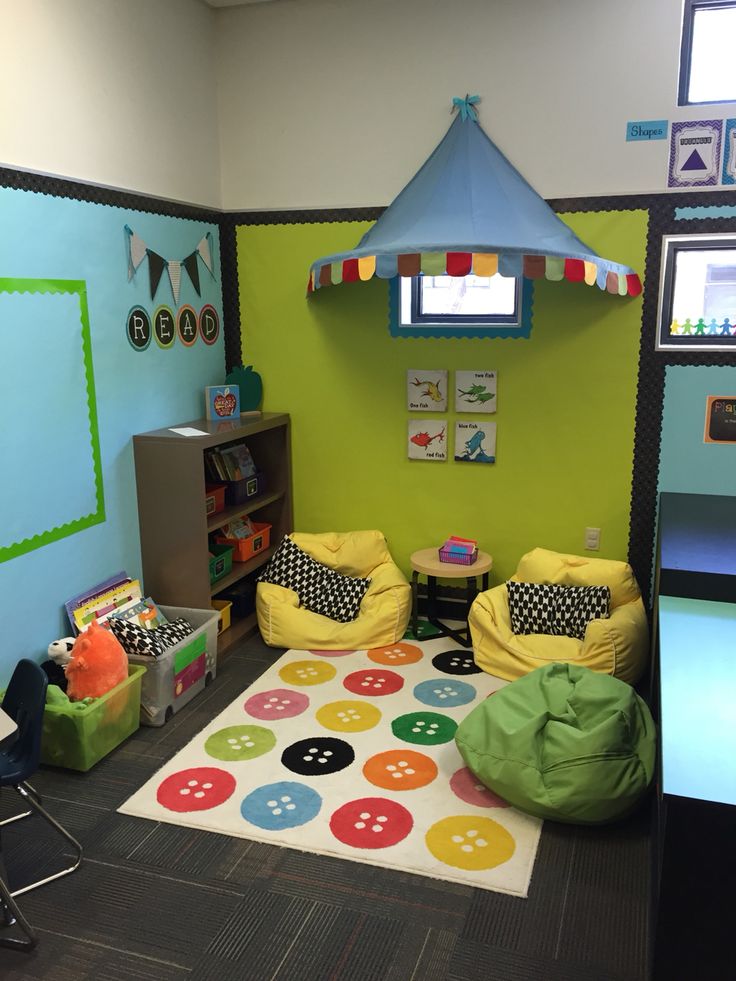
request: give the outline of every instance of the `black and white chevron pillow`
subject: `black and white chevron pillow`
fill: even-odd
[[[609,617],[610,589],[606,586],[569,586],[518,582],[510,580],[506,583],[508,594],[508,604],[513,634],[519,635],[536,633],[560,636],[568,636],[583,640],[589,622],[593,619]]]
[[[362,600],[371,582],[370,578],[350,577],[329,569],[325,578],[322,605],[327,610],[323,614],[338,622],[351,622],[357,618]]]
[[[110,617],[108,621],[112,631],[121,644],[127,654],[159,657],[165,652],[167,648],[176,644],[194,631],[192,627],[185,619],[180,618],[164,624],[153,630],[145,628],[131,621]]]
[[[311,611],[340,622],[349,622],[357,617],[362,599],[371,580],[345,576],[318,562],[296,545],[291,538],[285,536],[258,580],[293,590],[298,595],[301,605]]]

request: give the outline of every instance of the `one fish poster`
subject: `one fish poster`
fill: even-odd
[[[474,371],[458,370],[455,374],[455,411],[460,412],[492,413],[496,411],[497,399],[497,376],[495,371]]]
[[[455,436],[454,457],[455,461],[462,461],[491,464],[496,461],[496,422],[456,421]]]
[[[445,461],[447,457],[447,421],[442,419],[433,419],[429,421],[410,420],[408,424],[408,459],[421,460]]]
[[[443,412],[447,410],[448,404],[448,370],[428,370],[408,369],[407,374],[407,408],[411,411],[422,411]]]

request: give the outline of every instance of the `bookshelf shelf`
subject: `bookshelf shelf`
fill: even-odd
[[[292,530],[290,419],[286,413],[264,413],[259,417],[244,417],[239,420],[213,421],[201,419],[133,436],[141,547],[143,581],[146,594],[165,605],[205,609],[210,607],[212,599],[248,577],[265,565],[283,536]],[[246,502],[228,507],[218,514],[207,516],[205,506],[205,484],[209,482],[204,461],[204,451],[240,442],[246,443],[259,470],[264,473],[268,490]],[[271,525],[270,547],[246,562],[233,562],[232,571],[212,585],[209,580],[208,536],[226,523],[246,514]],[[248,612],[238,618],[234,608],[230,628],[220,635],[218,650],[220,655],[242,637],[257,629],[255,614]],[[172,429],[197,429],[202,435],[185,437]]]
[[[214,531],[237,518],[254,513],[272,502],[279,501],[287,492],[281,489],[280,491],[261,495],[250,500],[247,504],[243,504],[227,507],[222,511],[210,517],[207,522],[208,532]]]

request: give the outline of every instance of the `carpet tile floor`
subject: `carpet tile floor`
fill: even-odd
[[[649,856],[649,809],[646,805],[628,820],[600,829],[545,823],[527,900],[387,869],[117,814],[116,808],[280,655],[255,637],[244,640],[223,662],[213,683],[163,728],[143,728],[86,774],[43,767],[33,782],[51,813],[83,843],[86,858],[77,873],[18,898],[20,905],[40,937],[38,948],[29,954],[0,948],[0,977],[5,981],[210,981],[481,981],[646,981]],[[64,847],[36,817],[4,830],[2,845],[12,887],[59,865]],[[5,789],[0,796],[0,816],[14,813],[17,797]]]

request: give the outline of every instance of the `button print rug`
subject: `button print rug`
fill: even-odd
[[[482,785],[464,765],[453,740],[458,723],[482,700],[507,683],[477,669],[470,650],[457,648],[447,637],[419,641],[405,640],[390,646],[360,651],[288,651],[118,809],[122,813],[353,860],[526,897],[543,822],[514,809]]]

